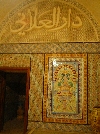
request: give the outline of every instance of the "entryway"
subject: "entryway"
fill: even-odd
[[[18,134],[16,133],[22,134],[26,132],[27,131],[28,117],[28,110],[29,88],[29,68],[9,68],[5,67],[7,68],[0,68],[0,75],[1,79],[0,84],[0,97],[1,95],[0,104],[1,104],[0,109],[1,109],[0,116],[0,125],[3,127],[0,127],[0,128],[2,131],[0,133],[5,133]]]

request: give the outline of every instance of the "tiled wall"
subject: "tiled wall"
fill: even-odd
[[[0,54],[0,67],[6,66],[13,67],[31,67],[30,78],[30,85],[29,98],[29,102],[28,121],[28,129],[36,129],[38,128],[43,129],[60,130],[60,128],[65,131],[77,131],[80,129],[80,131],[91,131],[91,128],[87,125],[75,125],[69,124],[71,125],[66,124],[50,123],[46,123],[42,121],[42,111],[43,89],[43,85],[44,67],[44,54]],[[98,88],[100,85],[98,80],[99,76],[100,69],[100,54],[88,54],[88,122],[90,125],[90,113],[94,106],[98,104],[99,103],[100,105],[100,101],[99,96],[100,92]],[[77,130],[76,129],[77,127]]]

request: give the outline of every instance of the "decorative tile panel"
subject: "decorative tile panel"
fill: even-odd
[[[42,121],[42,107],[43,91],[43,83],[44,67],[44,55],[42,54],[32,54],[31,57],[31,70],[30,85],[30,93],[29,97],[30,99],[29,103],[30,101],[29,106],[29,120],[36,121]]]
[[[34,53],[45,53],[43,54],[48,53],[100,53],[100,43],[40,43],[36,44],[38,43],[22,44],[22,43],[20,44],[0,44],[0,53],[3,53],[8,54],[8,53],[12,54],[10,53],[19,54],[17,53],[21,54],[19,53],[25,54],[25,53],[29,54]]]
[[[99,89],[100,85],[100,54],[89,54],[88,57],[88,112],[89,118],[91,114],[91,112],[95,106],[100,105],[100,87]],[[89,119],[89,124],[90,122],[90,118]]]
[[[71,124],[67,124],[67,125],[63,123],[62,124],[60,123],[50,123],[36,122],[29,122],[28,131],[29,129],[30,134],[32,134],[32,131],[34,134],[34,130],[41,130],[39,131],[43,130],[41,131],[49,130],[58,131],[62,131],[66,133],[69,132],[77,132],[75,133],[79,132],[82,133],[82,132],[86,133],[90,132],[88,133],[92,134],[92,129],[90,125],[81,125]]]
[[[10,67],[30,67],[30,55],[24,54],[0,54],[0,64],[1,68],[2,66],[7,67],[5,66]]]
[[[86,54],[46,54],[45,57],[45,67],[44,86],[44,92],[43,111],[43,121],[46,122],[55,122],[66,123],[83,124],[87,124],[87,58]]]

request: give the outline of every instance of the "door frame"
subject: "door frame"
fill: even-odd
[[[6,89],[5,80],[5,72],[0,70],[0,133],[2,129],[3,131],[4,119],[4,111],[5,97],[5,87]]]
[[[23,133],[25,134],[27,132],[28,120],[28,116],[29,102],[29,96],[30,82],[30,67],[0,67],[0,70],[6,72],[12,72],[25,73],[27,74],[26,83],[26,90],[25,103],[25,108],[24,121],[24,132]]]

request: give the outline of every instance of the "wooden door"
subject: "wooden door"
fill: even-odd
[[[5,92],[5,86],[6,88],[5,83],[5,73],[1,71],[0,72],[0,132],[3,128],[4,120],[4,106]]]

